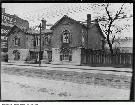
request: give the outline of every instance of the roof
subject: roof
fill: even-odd
[[[53,28],[57,26],[59,23],[61,21],[65,18],[67,18],[71,20],[72,20],[78,24],[79,24],[86,28],[87,30],[87,24],[84,24],[80,22],[82,21],[77,21],[73,19],[72,18],[67,16],[68,15],[64,15],[61,19],[56,22],[50,29],[53,30]],[[105,39],[105,37],[99,25],[99,23],[95,22],[94,22],[90,24],[94,25],[92,26],[96,25],[100,32],[103,38]]]
[[[20,28],[22,27],[16,27],[18,26],[14,25],[7,35],[8,37],[12,31],[13,32],[14,29],[17,28],[19,29],[28,35],[29,34],[35,35],[34,34],[36,35],[41,33],[39,32],[41,31],[30,29],[31,28],[27,29],[23,28],[24,27]],[[52,30],[48,29],[46,29],[40,32],[43,34],[48,33],[52,33]]]
[[[40,32],[41,31],[31,29],[29,29],[25,32],[31,34],[40,34]],[[52,33],[52,30],[48,29],[44,29],[43,31],[42,29],[41,33]]]
[[[103,38],[106,39],[106,38],[103,33],[101,28],[100,27],[98,23],[97,24],[96,23],[97,27],[99,30]]]
[[[66,15],[64,15],[61,19],[56,22],[50,29],[53,29],[56,25],[57,27],[57,24],[65,18],[67,18],[74,21],[75,22],[85,27],[86,28],[87,28],[86,25],[83,24],[78,21],[75,20],[70,17],[69,17]]]

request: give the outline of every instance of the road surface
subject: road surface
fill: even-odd
[[[1,80],[2,80],[1,85],[1,89],[2,93],[1,96],[2,100],[129,100],[130,86],[130,82],[131,76],[127,76],[110,74],[94,73],[78,72],[74,71],[50,70],[44,69],[46,68],[39,69],[36,67],[29,67],[29,68],[25,66],[2,65]]]

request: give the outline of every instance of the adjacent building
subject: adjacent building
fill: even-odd
[[[16,61],[29,61],[33,59],[34,59],[38,60],[39,58],[40,46],[40,32],[38,30],[26,29],[20,28],[15,25],[10,31],[7,36],[8,36],[8,56],[9,62]],[[41,60],[42,58],[45,62],[49,62],[51,59],[51,45],[50,41],[52,36],[52,31],[48,29],[45,29],[44,25],[42,29],[41,34]],[[43,22],[47,22],[45,21],[43,20]],[[42,24],[43,25],[46,23]]]
[[[119,49],[121,53],[133,53],[133,38],[131,37],[124,37],[126,38],[116,39],[116,41],[113,46],[114,48],[118,48]]]
[[[12,15],[5,12],[5,8],[2,8],[2,12],[1,17],[2,18],[1,25],[1,51],[3,52],[7,52],[8,51],[7,46],[8,46],[7,43],[7,37],[6,36],[10,30],[11,30],[14,25],[15,25],[20,28],[24,29],[28,29],[29,28],[29,24],[28,21],[20,18],[16,15]]]

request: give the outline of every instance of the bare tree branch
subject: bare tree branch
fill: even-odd
[[[113,20],[113,21],[117,19],[121,13],[121,12],[123,8],[124,4],[123,3],[119,11],[117,11],[117,12]]]
[[[106,40],[109,46],[111,52],[113,55],[113,50],[112,45],[114,44],[116,37],[116,35],[115,34],[123,32],[121,31],[125,29],[129,26],[123,26],[125,27],[117,25],[115,24],[117,24],[117,20],[126,19],[133,17],[133,15],[127,16],[128,15],[124,12],[124,8],[123,10],[125,4],[122,4],[120,8],[119,7],[119,11],[118,9],[115,15],[114,13],[114,17],[112,14],[110,10],[109,9],[110,5],[111,6],[108,2],[107,4],[103,4],[99,5],[97,4],[95,5],[96,9],[98,7],[102,7],[101,11],[102,10],[103,10],[104,7],[105,13],[106,14],[100,15],[100,13],[98,13],[99,16],[94,20],[102,24],[100,24],[103,28],[102,30],[106,36]]]
[[[109,18],[109,20],[112,20],[112,16],[111,18],[110,13],[108,10],[109,3],[107,3],[107,6],[105,8],[107,14]]]

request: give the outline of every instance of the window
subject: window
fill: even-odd
[[[61,50],[60,56],[60,60],[63,61],[72,61],[72,57],[71,50],[66,48],[65,48]]]
[[[14,56],[14,60],[19,60],[20,58],[20,52],[18,50],[14,50],[13,52]]]
[[[49,39],[47,35],[45,38],[44,36],[43,45],[49,45]]]
[[[63,42],[64,43],[69,43],[69,38],[70,34],[68,30],[65,30],[63,33],[63,40],[62,38]]]
[[[39,39],[36,35],[35,37],[34,35],[33,44],[34,47],[39,45]]]
[[[36,37],[36,44],[38,47],[39,43],[39,39],[40,38]]]
[[[20,44],[20,38],[15,37],[14,42],[15,46],[19,46]]]
[[[33,45],[35,48],[36,44],[36,40],[33,40]]]

